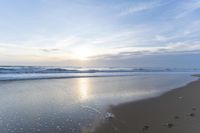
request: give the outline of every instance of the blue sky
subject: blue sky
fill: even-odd
[[[200,1],[196,0],[108,0],[21,0],[0,0],[0,65],[77,65],[100,66],[151,66],[196,67],[200,66],[197,59],[200,59]]]

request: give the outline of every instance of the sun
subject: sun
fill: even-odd
[[[77,53],[76,54],[77,57],[76,58],[82,61],[84,61],[88,60],[88,59],[90,55],[90,51],[86,50],[81,50]]]
[[[72,51],[74,58],[79,60],[84,61],[89,60],[90,57],[94,55],[94,53],[92,49],[88,47],[80,47],[76,48]]]

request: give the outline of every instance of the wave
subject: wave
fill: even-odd
[[[30,66],[1,66],[0,69],[0,81],[4,80],[16,80],[35,79],[43,79],[62,78],[73,78],[84,77],[88,77],[117,76],[126,76],[135,75],[136,73],[161,72],[200,72],[200,69],[196,69],[194,68],[190,69],[164,68],[127,68],[107,67],[99,68],[91,67],[58,67]]]
[[[88,67],[84,68],[80,67],[46,67],[28,66],[30,67],[24,66],[19,66],[21,67],[13,66],[3,66],[5,67],[0,67],[0,74],[12,74],[21,73],[19,74],[28,73],[96,73],[103,72],[107,73],[120,72],[175,72],[180,71],[184,72],[187,71],[191,71],[200,70],[200,69],[186,69],[168,68],[117,68],[113,67],[103,68],[96,68]]]

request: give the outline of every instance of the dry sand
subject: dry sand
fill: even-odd
[[[122,104],[118,106],[111,107],[109,111],[115,115],[115,117],[111,118],[97,126],[94,133],[144,133],[142,132],[151,133],[200,133],[200,79],[185,86],[171,91],[159,97],[149,99],[137,102],[129,103]]]

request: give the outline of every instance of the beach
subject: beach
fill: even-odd
[[[192,84],[199,83],[195,81],[199,78],[191,76],[191,73],[183,73],[136,73],[132,76],[88,77],[48,79],[26,80],[14,80],[0,81],[0,133],[7,133],[18,132],[33,133],[37,132],[44,133],[76,133],[101,132],[105,133],[120,132],[141,132],[154,131],[158,129],[154,127],[160,127],[164,129],[174,129],[178,126],[176,122],[180,120],[191,121],[196,119],[198,115],[195,111],[199,110],[197,103],[191,104],[189,100],[187,104],[187,94],[198,100],[198,93],[192,91],[186,91],[182,94],[177,92],[188,89],[178,89],[171,97],[171,93],[174,92],[174,88],[184,86],[194,81]],[[167,128],[167,123],[172,123],[173,128]],[[176,102],[182,102],[182,104],[175,105]],[[173,110],[177,106],[180,111]],[[190,116],[186,117],[191,113],[195,113]],[[161,97],[159,98],[152,98],[154,97]],[[163,118],[163,112],[164,114],[165,118]],[[172,89],[173,91],[168,94]],[[172,117],[178,117],[175,119]],[[187,107],[186,109],[182,107]]]
[[[144,100],[136,102],[131,102],[122,104],[115,106],[109,107],[111,108],[107,111],[114,114],[95,128],[95,133],[144,133],[142,132],[151,133],[186,133],[190,132],[195,133],[199,133],[200,129],[200,88],[200,81],[199,79],[190,83],[183,87],[178,88],[170,91],[158,97]]]

